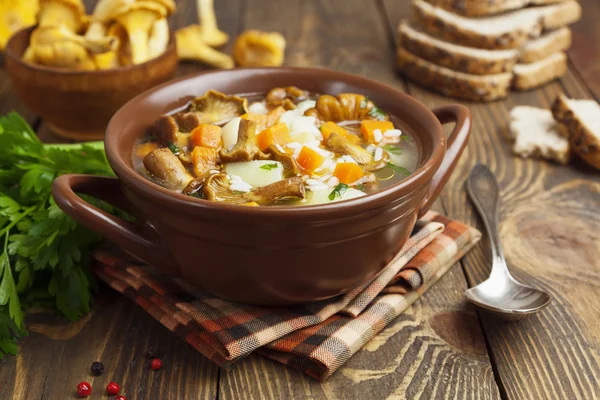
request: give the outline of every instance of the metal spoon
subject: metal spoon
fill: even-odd
[[[502,248],[498,227],[499,185],[493,173],[484,165],[477,165],[471,172],[466,184],[468,193],[475,206],[480,214],[490,239],[493,261],[491,273],[488,279],[476,286],[468,289],[465,293],[469,301],[481,308],[498,314],[508,319],[518,319],[542,309],[550,303],[551,298],[546,292],[524,285],[513,278],[509,272]]]

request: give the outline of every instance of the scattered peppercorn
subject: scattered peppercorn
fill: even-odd
[[[159,370],[162,366],[162,362],[160,359],[156,358],[152,360],[151,367],[154,370]]]
[[[124,396],[120,395],[116,397],[115,400],[127,400]]]
[[[77,385],[77,393],[79,397],[85,397],[89,396],[92,392],[92,386],[87,382],[82,382]]]
[[[150,359],[154,359],[160,357],[161,353],[161,351],[156,347],[152,346],[148,348],[146,352],[146,357]]]
[[[102,363],[98,362],[93,362],[91,366],[91,372],[94,376],[98,376],[102,374],[104,371],[104,367]]]
[[[119,393],[120,388],[118,384],[114,382],[110,382],[107,386],[106,389],[108,394],[111,395],[115,395]]]

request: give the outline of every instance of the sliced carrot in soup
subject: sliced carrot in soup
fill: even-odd
[[[221,135],[221,127],[215,125],[209,124],[202,124],[197,127],[191,132],[191,140],[194,146],[208,147],[216,149],[220,149],[222,140]]]
[[[192,152],[192,158],[194,174],[198,177],[206,174],[209,170],[214,169],[218,169],[217,164],[217,150],[213,148],[198,146],[196,146]]]
[[[308,147],[304,146],[301,150],[297,159],[297,162],[301,168],[308,172],[312,172],[316,170],[324,161],[324,157],[314,150]]]
[[[387,131],[395,128],[392,122],[388,121],[364,120],[361,123],[361,131],[365,139],[369,143],[379,143],[380,140],[375,140],[375,131],[379,130],[382,134]]]
[[[267,149],[270,145],[275,144],[280,145],[284,145],[291,142],[291,139],[287,125],[283,123],[272,126],[264,130],[258,134],[256,138],[258,147],[263,151]]]
[[[335,168],[333,175],[338,178],[339,181],[346,184],[350,184],[356,181],[364,176],[364,172],[360,166],[356,164],[352,163],[338,163]]]

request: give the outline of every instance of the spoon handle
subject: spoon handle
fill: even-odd
[[[499,233],[498,214],[500,190],[498,183],[495,177],[488,167],[478,164],[472,170],[466,184],[468,193],[477,210],[480,214],[490,239],[493,261],[492,274],[499,270],[503,270],[508,271],[505,260]]]

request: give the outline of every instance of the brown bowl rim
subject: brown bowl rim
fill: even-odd
[[[430,184],[431,179],[442,163],[446,149],[446,137],[441,124],[431,110],[411,96],[393,87],[359,75],[316,67],[286,67],[260,67],[205,71],[181,77],[162,84],[138,95],[125,104],[113,115],[106,129],[105,142],[106,155],[111,166],[120,180],[137,191],[143,193],[145,199],[160,203],[179,212],[186,210],[193,212],[209,211],[213,217],[229,216],[284,217],[297,220],[315,217],[321,219],[332,219],[349,216],[356,212],[367,212],[390,204],[403,198],[426,184]],[[427,120],[422,124],[431,128],[433,148],[430,156],[410,175],[396,184],[371,194],[334,203],[306,206],[256,207],[249,207],[215,202],[191,197],[166,189],[142,176],[119,155],[120,130],[115,129],[116,121],[129,109],[146,98],[168,86],[203,76],[209,76],[215,74],[234,74],[239,71],[249,71],[259,74],[307,72],[322,75],[326,78],[338,79],[369,87],[376,91],[392,91],[399,101],[406,103],[426,116]]]
[[[18,55],[12,51],[11,42],[19,35],[30,35],[33,30],[37,28],[37,24],[17,31],[11,36],[6,44],[4,51],[4,55],[22,67],[34,71],[41,71],[48,73],[59,75],[78,76],[84,76],[94,75],[98,76],[119,73],[126,73],[132,70],[143,68],[145,66],[171,56],[174,51],[176,52],[176,39],[173,31],[170,28],[169,44],[163,53],[141,64],[136,64],[115,68],[99,70],[91,70],[81,71],[71,70],[64,68],[59,68],[29,63],[22,60],[22,54]]]

